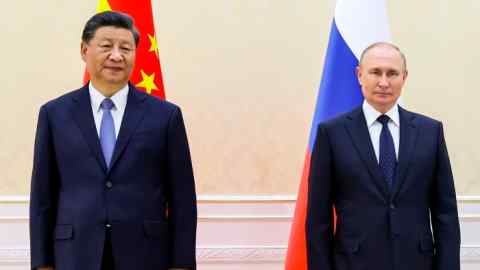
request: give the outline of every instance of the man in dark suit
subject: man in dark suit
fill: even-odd
[[[312,157],[309,181],[307,218],[306,226],[308,263],[308,270],[459,270],[460,233],[454,184],[441,122],[416,113],[410,112],[398,106],[397,102],[407,76],[405,57],[397,47],[388,43],[375,43],[364,50],[357,70],[357,74],[365,101],[361,107],[319,125]],[[332,206],[336,209],[337,223],[334,231]]]
[[[88,84],[79,89],[64,95],[45,104],[40,108],[35,144],[31,189],[30,216],[31,269],[82,270],[144,270],[195,269],[196,201],[193,173],[185,129],[180,109],[175,105],[148,95],[138,90],[128,82],[134,62],[139,35],[129,15],[113,12],[105,12],[93,16],[87,23],[82,34],[81,55],[86,64],[91,79]]]

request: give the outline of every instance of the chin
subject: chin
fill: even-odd
[[[387,97],[385,98],[378,98],[376,101],[377,104],[384,106],[386,106],[390,104],[394,103],[394,99],[390,98],[392,97]]]
[[[124,79],[126,78],[107,78],[106,81],[113,84],[121,84],[127,81],[127,80]]]

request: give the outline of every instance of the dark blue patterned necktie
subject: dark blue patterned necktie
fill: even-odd
[[[382,128],[380,136],[379,151],[379,165],[383,172],[386,181],[390,189],[392,189],[395,175],[396,167],[397,166],[395,148],[392,136],[388,127],[388,123],[390,119],[387,115],[380,115],[377,120],[382,124]]]

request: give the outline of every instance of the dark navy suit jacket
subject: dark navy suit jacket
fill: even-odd
[[[460,231],[453,178],[441,123],[427,117],[399,108],[400,120],[400,136],[399,157],[394,187],[390,190],[385,181],[375,155],[362,109],[358,108],[353,111],[319,125],[317,136],[312,156],[308,192],[307,221],[306,225],[308,265],[308,270],[459,270]],[[337,218],[336,232],[334,234],[332,207],[335,207]]]
[[[141,92],[130,85],[126,107],[109,170],[106,166],[94,122],[88,89],[88,85],[47,103],[40,108],[35,144],[31,189],[30,218],[31,268],[49,265],[58,270],[71,270],[100,269],[106,226],[111,227],[111,238],[115,263],[118,270],[140,269],[145,270],[163,270],[172,267],[195,269],[196,199],[193,174],[187,138],[181,112],[177,106]]]

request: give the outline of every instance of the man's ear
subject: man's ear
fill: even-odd
[[[80,45],[81,45],[80,48],[81,57],[84,62],[86,62],[86,55],[88,48],[87,44],[83,41],[82,41]]]
[[[405,70],[403,76],[403,80],[405,81],[407,79],[408,75],[408,70]]]
[[[362,75],[362,73],[360,65],[356,67],[355,72],[356,75],[359,82],[360,82],[360,78]]]

